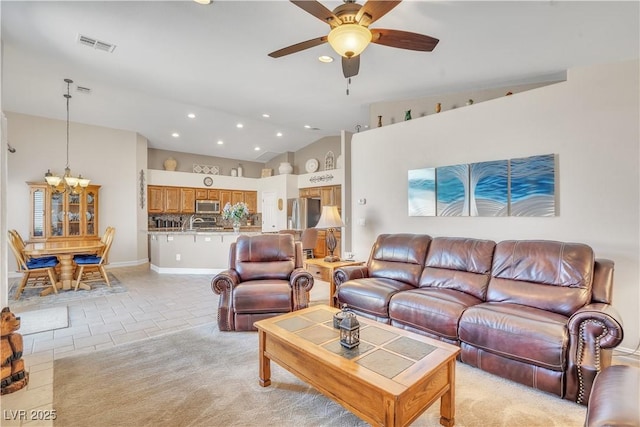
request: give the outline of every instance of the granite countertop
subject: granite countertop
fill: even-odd
[[[185,230],[178,227],[174,228],[148,228],[148,234],[183,234],[188,235],[199,234],[233,234],[234,232],[232,228],[209,229],[197,230],[199,229]],[[240,233],[261,233],[262,229],[260,226],[240,226]]]

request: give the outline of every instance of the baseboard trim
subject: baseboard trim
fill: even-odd
[[[160,274],[182,274],[186,275],[193,274],[209,274],[214,275],[224,270],[222,269],[194,268],[173,268],[159,267],[153,264],[150,264],[150,269]]]

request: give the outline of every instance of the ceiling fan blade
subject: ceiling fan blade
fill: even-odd
[[[324,36],[317,38],[298,43],[278,50],[270,53],[267,55],[273,58],[277,58],[311,48],[322,44],[327,42],[327,36]]]
[[[420,51],[431,51],[435,48],[439,41],[438,39],[428,36],[416,33],[397,30],[383,29],[371,29],[372,35],[372,43],[398,48]]]
[[[368,26],[382,17],[398,5],[402,0],[392,1],[384,1],[368,0],[356,14],[355,21],[361,25]]]
[[[359,70],[360,62],[360,55],[347,58],[342,56],[342,66],[344,77],[347,78],[352,77],[358,74]]]
[[[326,23],[328,23],[332,28],[338,26],[342,23],[341,19],[336,16],[333,12],[320,3],[314,0],[289,0],[294,4],[302,9]]]

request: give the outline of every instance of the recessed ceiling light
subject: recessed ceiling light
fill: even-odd
[[[174,131],[171,135],[172,137],[177,138],[180,136],[179,133],[175,132]]]
[[[266,118],[270,118],[270,115],[266,113],[265,113],[261,115],[263,116],[261,117]]]
[[[280,137],[283,136],[282,132],[277,132],[276,136]]]
[[[239,123],[235,126],[238,128],[243,128],[243,124],[241,123]]]
[[[192,119],[196,117],[197,116],[193,113],[189,113],[187,116],[187,117]]]
[[[334,59],[331,56],[323,55],[319,57],[318,58],[318,59],[320,62],[327,63],[333,62]]]
[[[218,145],[222,145],[225,143],[221,140],[218,140],[217,143]]]
[[[304,125],[304,128],[309,129],[312,127],[309,125]]]
[[[256,151],[260,151],[260,147],[255,147],[254,150]]]
[[[200,4],[206,5],[210,4],[212,0],[193,0],[196,2]]]

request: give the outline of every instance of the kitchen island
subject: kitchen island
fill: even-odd
[[[231,243],[236,241],[239,235],[255,235],[262,234],[259,227],[241,227],[240,233],[236,233],[230,229],[205,231],[201,230],[193,230],[183,231],[178,228],[158,229],[148,230],[149,240],[150,269],[162,274],[215,274],[227,268],[229,260],[229,251]]]

